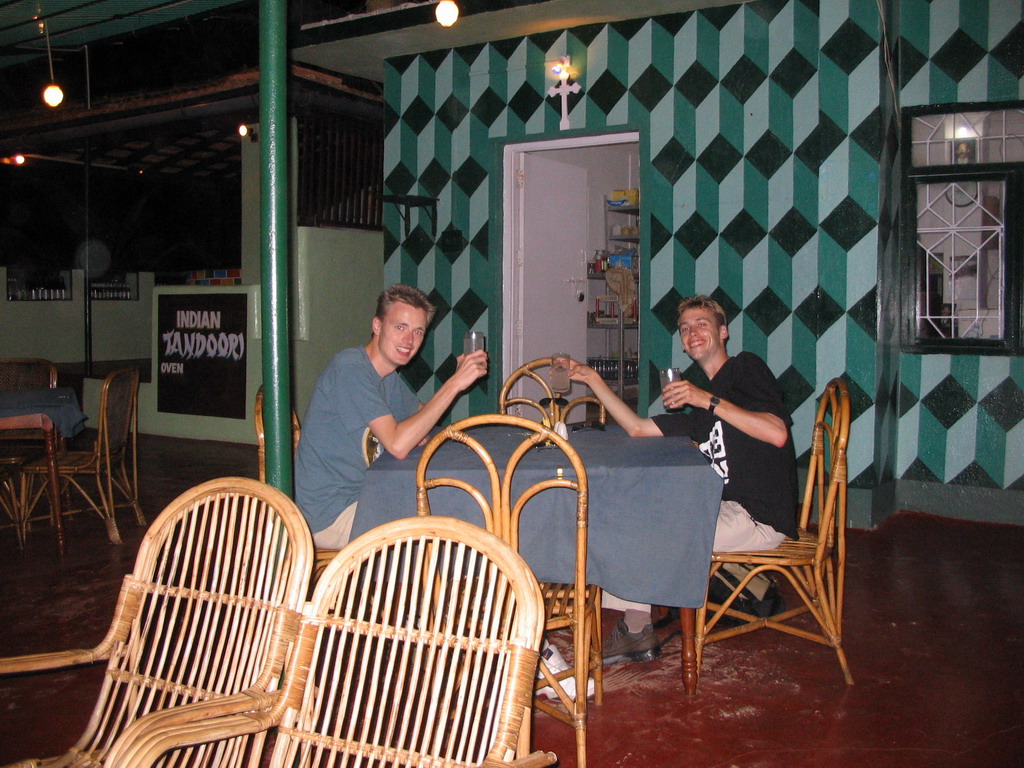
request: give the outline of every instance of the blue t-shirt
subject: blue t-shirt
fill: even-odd
[[[420,407],[415,395],[396,372],[380,378],[363,347],[342,350],[332,360],[319,377],[303,421],[295,468],[296,501],[314,534],[329,527],[344,510],[358,499],[366,469],[363,447],[364,432],[371,420],[390,414],[399,422],[411,417]]]

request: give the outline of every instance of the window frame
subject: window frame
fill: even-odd
[[[900,268],[902,306],[900,310],[901,347],[905,352],[926,353],[1018,356],[1024,354],[1024,232],[1024,163],[984,163],[937,165],[915,167],[912,163],[912,129],[914,118],[926,115],[942,115],[952,113],[994,111],[1005,109],[1024,109],[1024,101],[1004,102],[964,103],[903,108],[902,113],[902,192],[901,211],[903,223]],[[1005,208],[1003,331],[1003,339],[957,338],[925,338],[918,336],[918,280],[920,265],[917,228],[917,188],[919,184],[1003,180],[1006,185]]]

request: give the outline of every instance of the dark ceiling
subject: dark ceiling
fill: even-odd
[[[93,167],[217,180],[238,180],[240,171],[239,123],[256,123],[258,116],[259,13],[257,0],[189,0],[173,4],[177,17],[168,8],[136,18],[132,24],[116,15],[104,22],[84,4],[67,0],[48,6],[54,76],[65,92],[65,102],[55,110],[41,105],[40,93],[50,80],[46,52],[24,36],[37,34],[30,23],[17,24],[4,0],[0,0],[0,151],[0,157],[23,154],[27,164],[43,162],[82,163],[88,158]],[[379,116],[379,86],[362,80],[303,68],[306,77],[292,77],[289,86],[291,103],[373,119]],[[334,14],[366,5],[360,0],[337,0],[333,3],[314,3]],[[155,0],[120,0],[112,6],[122,14],[155,4]],[[297,2],[295,11],[308,10],[309,3]],[[142,20],[162,20],[151,26],[142,26]],[[214,8],[198,15],[186,15],[202,8]]]

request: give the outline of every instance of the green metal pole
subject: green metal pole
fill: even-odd
[[[288,242],[289,232],[288,209],[288,162],[286,0],[260,0],[260,148],[261,170],[261,304],[264,399],[264,426],[266,438],[266,470],[268,483],[291,495],[293,486],[292,469],[291,407],[288,314]]]

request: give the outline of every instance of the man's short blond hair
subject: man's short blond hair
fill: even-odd
[[[718,326],[727,325],[727,318],[724,310],[718,302],[711,298],[705,295],[695,295],[684,299],[678,304],[677,311],[679,318],[686,311],[692,309],[701,309],[710,312],[716,321]]]
[[[437,309],[429,300],[426,294],[418,288],[403,284],[394,284],[382,292],[378,298],[375,317],[383,320],[389,309],[396,303],[406,303],[427,313],[427,325],[429,326],[433,319]]]

